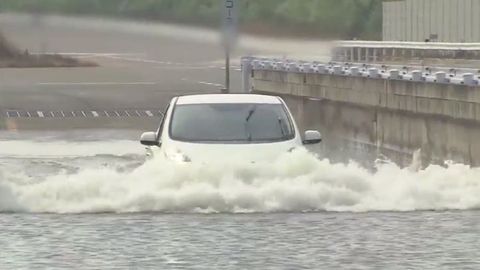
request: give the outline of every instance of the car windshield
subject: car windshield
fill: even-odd
[[[192,142],[221,142],[244,143],[261,142],[282,141],[293,139],[294,135],[294,130],[290,119],[283,105],[281,104],[191,104],[187,105],[177,105],[174,110],[170,127],[170,135],[172,139],[176,140]]]

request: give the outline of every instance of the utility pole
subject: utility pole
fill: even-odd
[[[225,82],[224,89],[221,91],[225,93],[230,93],[230,55],[233,48],[235,44],[237,38],[238,12],[238,0],[224,0],[223,3],[224,7],[223,8],[223,40],[225,52]]]

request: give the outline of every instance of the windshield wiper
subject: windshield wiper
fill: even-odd
[[[255,112],[256,112],[257,106],[252,106],[252,107],[249,111],[247,116],[245,120],[245,129],[248,141],[252,141],[252,135],[249,129],[249,121]]]
[[[249,122],[249,121],[252,116],[256,111],[257,107],[255,106],[253,106],[249,111],[248,115],[245,120],[247,121],[245,122]]]

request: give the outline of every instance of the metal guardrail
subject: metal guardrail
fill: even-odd
[[[470,69],[454,69],[429,67],[407,66],[403,66],[395,65],[391,66],[375,64],[349,63],[343,62],[333,62],[325,63],[314,61],[311,62],[286,59],[277,59],[246,57],[242,57],[243,86],[243,90],[249,92],[251,87],[250,80],[252,71],[259,70],[312,74],[321,74],[339,76],[362,77],[373,79],[399,80],[432,83],[461,85],[476,86],[480,86],[480,70]]]
[[[338,61],[376,62],[390,62],[395,61],[400,62],[410,60],[435,59],[452,59],[475,60],[480,60],[480,43],[448,43],[426,42],[400,42],[378,41],[335,41],[332,52],[333,60]]]
[[[337,41],[334,43],[336,47],[341,47],[348,48],[352,47],[361,48],[382,48],[411,49],[439,50],[480,50],[480,43],[450,43],[428,42],[408,42],[386,41]]]

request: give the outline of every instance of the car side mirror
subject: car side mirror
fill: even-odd
[[[317,144],[321,142],[322,141],[322,137],[320,132],[315,130],[309,130],[305,132],[303,143],[304,144],[308,145],[309,144]]]
[[[141,135],[140,141],[142,145],[151,146],[159,146],[160,144],[158,140],[157,139],[157,134],[154,132],[146,132]]]

